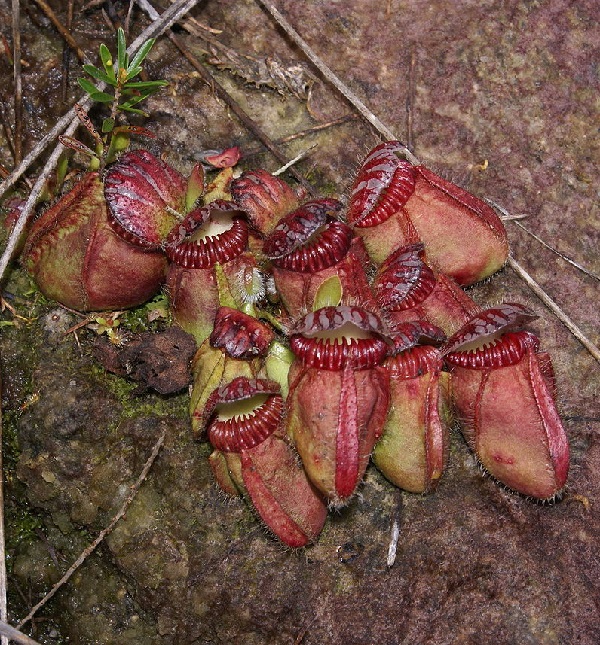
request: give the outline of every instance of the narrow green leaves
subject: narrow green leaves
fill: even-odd
[[[152,38],[146,41],[141,46],[131,62],[126,68],[127,74],[128,79],[131,79],[138,75],[141,71],[141,64],[143,60],[144,60],[155,43],[155,39]]]
[[[116,85],[116,81],[114,77],[109,76],[107,73],[97,68],[92,65],[84,65],[83,68],[89,75],[96,79],[106,83],[110,85]]]
[[[115,119],[110,117],[103,120],[102,127],[102,132],[105,133],[109,133],[113,131],[115,126]]]
[[[89,64],[83,66],[84,71],[94,79],[117,89],[116,95],[124,96],[123,102],[114,107],[123,111],[144,114],[141,110],[133,107],[169,83],[163,80],[151,81],[133,81],[142,71],[142,63],[155,43],[155,39],[150,39],[144,42],[130,63],[128,56],[124,30],[120,28],[117,31],[117,67],[115,68],[113,58],[107,46],[102,44],[99,49],[99,56],[104,70]],[[101,103],[117,102],[115,97],[101,90],[93,83],[87,79],[81,78],[77,81],[84,91],[95,101]]]
[[[116,76],[115,74],[112,56],[106,45],[101,44],[99,50],[99,55],[104,68],[107,75],[110,80],[111,78],[110,84],[116,84]]]
[[[126,50],[127,49],[126,45],[124,29],[118,27],[117,34],[117,54],[118,70],[127,69],[128,63],[128,58]]]
[[[110,115],[103,119],[101,129],[102,137],[93,130],[92,135],[97,141],[97,150],[103,164],[112,162],[121,151],[127,148],[131,134],[137,132],[116,126],[116,116],[118,111],[145,116],[149,116],[136,106],[169,82],[162,80],[133,80],[143,71],[142,64],[155,42],[155,39],[150,39],[143,43],[130,62],[127,50],[127,45],[124,31],[120,27],[117,31],[116,56],[115,60],[106,44],[100,44],[99,55],[102,67],[98,67],[89,64],[83,65],[83,69],[94,81],[84,78],[79,78],[78,83],[95,103],[110,105]],[[86,152],[70,142],[66,141],[65,145],[80,152]],[[93,81],[106,84],[108,91],[104,91]]]
[[[81,86],[84,91],[91,95],[92,94],[98,91],[99,91],[95,85],[90,81],[84,78],[79,78],[78,81],[79,85]]]
[[[161,87],[168,85],[168,82],[163,80],[159,80],[155,81],[150,81],[128,82],[125,86],[126,89],[135,89],[137,90],[152,89],[152,91],[156,91]]]

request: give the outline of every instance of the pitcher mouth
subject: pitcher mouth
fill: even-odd
[[[297,332],[290,337],[290,347],[307,367],[338,371],[349,365],[355,369],[369,369],[378,366],[388,353],[389,346],[384,336],[381,322],[375,315],[358,307],[340,306],[336,307],[325,307],[309,314],[302,319],[297,328]]]
[[[206,206],[191,211],[182,222],[174,227],[166,239],[165,251],[169,259],[182,267],[192,269],[203,269],[210,268],[218,263],[225,263],[240,255],[246,248],[248,241],[248,224],[242,216],[243,212],[232,202],[218,200]]]
[[[511,366],[520,363],[528,348],[537,349],[537,339],[530,333],[525,331],[504,333],[498,332],[479,341],[473,341],[462,346],[459,350],[447,353],[444,358],[448,364],[472,369],[493,369]]]
[[[215,449],[225,452],[234,452],[239,453],[259,445],[275,432],[283,418],[284,402],[276,384],[263,379],[250,379],[239,376],[226,386],[219,388],[212,393],[206,405],[208,415],[210,419],[207,430],[209,440]]]
[[[448,364],[477,369],[506,367],[518,363],[530,347],[537,352],[539,342],[533,334],[523,331],[513,331],[538,317],[522,305],[514,303],[506,303],[483,311],[476,315],[450,338],[442,348],[442,353]]]

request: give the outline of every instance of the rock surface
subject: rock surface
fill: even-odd
[[[5,463],[10,508],[21,508],[24,484],[29,505],[41,513],[39,536],[20,540],[16,521],[7,525],[10,559],[11,623],[28,612],[15,587],[33,605],[116,513],[163,430],[165,444],[124,519],[43,612],[49,622],[35,624],[39,642],[190,644],[228,643],[324,645],[498,643],[593,645],[600,641],[599,481],[598,364],[509,268],[471,291],[478,302],[519,301],[541,316],[532,327],[554,359],[559,405],[572,446],[572,468],[564,501],[544,507],[505,491],[481,473],[461,438],[454,434],[448,470],[435,494],[424,497],[399,493],[371,468],[356,500],[331,517],[318,544],[299,553],[288,552],[269,536],[241,500],[227,501],[214,486],[207,461],[208,446],[192,441],[186,417],[187,396],[138,395],[118,377],[104,374],[91,357],[91,336],[62,336],[42,317],[28,327],[8,328],[1,341],[6,424],[17,429],[19,464]],[[481,196],[492,198],[513,214],[529,214],[523,225],[597,274],[600,270],[597,183],[598,8],[593,1],[500,2],[299,2],[278,0],[277,6],[311,46],[401,139],[408,140],[406,106],[410,94],[413,150],[424,163]],[[160,39],[151,56],[150,75],[173,80],[172,88],[148,102],[152,118],[145,124],[159,135],[149,146],[186,173],[201,150],[239,145],[244,153],[263,149],[199,80],[167,39]],[[274,140],[316,124],[315,118],[333,119],[353,112],[331,87],[317,77],[309,103],[266,87],[255,87],[224,71],[213,72]],[[319,146],[296,166],[320,192],[344,198],[360,158],[380,139],[360,118],[285,144],[290,158],[316,142]],[[513,254],[598,344],[597,321],[598,284],[540,246],[513,223],[508,223]],[[60,113],[60,42],[33,7],[23,20],[28,136],[37,140]],[[191,15],[223,32],[217,38],[240,53],[297,62],[303,58],[253,1],[203,3]],[[93,33],[109,44],[114,40],[93,10],[76,18],[73,35],[95,56]],[[395,565],[385,566],[393,519],[401,526]],[[274,170],[280,164],[262,152],[245,157],[244,164]],[[199,55],[206,43],[189,34],[183,40]],[[9,2],[0,0],[1,24],[10,25]],[[2,138],[1,164],[12,164]],[[146,20],[134,12],[136,28]]]

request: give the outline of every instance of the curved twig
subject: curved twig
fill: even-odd
[[[140,487],[144,481],[162,446],[166,435],[166,428],[159,437],[153,448],[151,453],[135,483],[131,486],[130,491],[120,508],[107,527],[102,530],[97,537],[79,556],[63,576],[52,588],[30,611],[18,624],[16,628],[20,628],[25,624],[30,621],[40,608],[44,606],[55,594],[66,583],[79,567],[99,545],[114,528],[119,521],[125,514],[129,506],[135,497]]]
[[[544,241],[544,240],[524,226],[518,219],[512,219],[513,223],[520,228],[527,234],[534,239],[540,244],[569,264],[586,275],[600,282],[600,276],[586,268],[568,256]]]
[[[8,644],[8,637],[12,641],[21,645],[40,645],[39,642],[32,639],[18,630],[3,621],[0,621],[0,634],[2,634],[2,639]]]
[[[590,341],[581,330],[569,317],[550,297],[526,270],[511,256],[508,257],[507,263],[517,274],[555,315],[569,330],[574,337],[587,349],[598,362],[600,362],[600,348]]]
[[[592,271],[591,271],[554,247],[547,243],[541,238],[526,227],[518,220],[528,218],[527,214],[512,215],[502,206],[490,198],[484,198],[484,200],[500,213],[502,221],[511,221],[540,244],[569,264],[581,272],[594,279],[600,282],[600,276]]]

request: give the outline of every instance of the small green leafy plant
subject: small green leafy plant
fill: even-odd
[[[128,147],[131,134],[153,135],[142,127],[130,125],[117,125],[118,112],[123,112],[145,116],[149,116],[138,107],[140,103],[169,83],[165,80],[135,81],[142,71],[142,63],[155,43],[155,39],[146,40],[130,61],[123,29],[119,28],[117,32],[117,48],[116,63],[106,44],[100,44],[99,57],[103,68],[88,64],[83,66],[84,71],[97,81],[104,84],[109,91],[86,78],[79,78],[78,83],[95,103],[110,105],[110,114],[102,120],[101,135],[93,125],[86,111],[79,105],[75,106],[77,116],[95,141],[95,151],[74,138],[64,136],[58,137],[63,145],[89,156],[91,160],[90,165],[92,169],[97,169],[114,160],[117,154]]]

